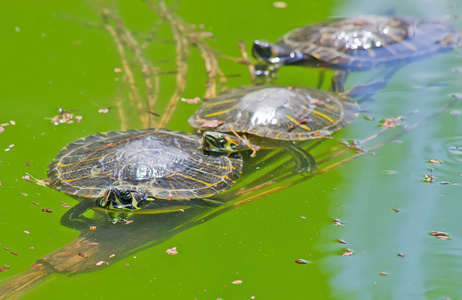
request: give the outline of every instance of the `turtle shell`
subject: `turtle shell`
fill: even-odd
[[[206,99],[189,120],[190,125],[201,130],[211,130],[225,132],[236,132],[252,134],[263,137],[281,140],[305,140],[317,138],[330,134],[345,126],[357,117],[359,110],[357,103],[345,97],[330,92],[304,87],[259,86],[255,87],[245,87],[229,90],[215,98]]]
[[[202,136],[194,135],[180,132],[154,129],[113,132],[85,137],[67,145],[48,166],[48,175],[54,188],[63,193],[78,197],[97,198],[104,196],[107,189],[114,187],[133,190],[144,193],[151,197],[163,199],[170,199],[201,198],[222,192],[232,186],[240,176],[242,169],[242,159],[239,155],[235,156],[204,154],[201,147]]]
[[[369,69],[383,65],[392,65],[399,62],[418,59],[452,49],[456,44],[460,43],[460,33],[455,32],[451,26],[443,22],[426,20],[415,18],[369,15],[324,22],[294,29],[282,37],[276,44],[287,51],[299,50],[303,55],[303,59],[295,64],[306,64],[321,67],[356,70]]]

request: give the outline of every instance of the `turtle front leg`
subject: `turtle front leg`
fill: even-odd
[[[333,92],[339,93],[343,93],[345,91],[345,87],[344,86],[348,72],[347,70],[337,70],[332,78],[331,88]]]

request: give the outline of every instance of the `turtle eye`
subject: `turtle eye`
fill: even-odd
[[[219,143],[223,145],[224,144],[226,143],[226,138],[222,137],[219,138]]]
[[[122,200],[131,200],[132,196],[131,192],[130,191],[126,191],[122,193],[121,196]]]

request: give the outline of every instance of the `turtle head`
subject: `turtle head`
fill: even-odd
[[[241,151],[250,149],[246,145],[244,141],[233,135],[228,134],[219,132],[209,131],[205,131],[203,135],[202,147],[204,151],[217,152],[224,152],[229,153]]]
[[[252,54],[260,63],[264,63],[274,65],[281,65],[290,64],[294,63],[303,59],[303,55],[300,50],[294,49],[286,49],[280,46],[263,41],[255,40],[253,46],[252,50]]]
[[[106,192],[104,196],[96,200],[96,205],[106,209],[121,210],[136,210],[146,202],[148,197],[146,194],[135,191],[125,189],[109,188]]]

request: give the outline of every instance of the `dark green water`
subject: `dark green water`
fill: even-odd
[[[426,118],[452,100],[451,93],[462,93],[462,64],[460,50],[407,65],[396,73],[385,90],[380,90],[370,101],[363,104],[363,111],[356,121],[324,143],[318,154],[334,147],[341,141],[364,139],[379,131],[379,121],[387,117],[406,116],[401,127],[389,131],[364,147],[372,147],[417,122],[423,122],[417,128],[376,150],[304,182],[239,207],[179,233],[161,236],[157,245],[136,251],[107,267],[94,265],[91,271],[73,276],[54,274],[22,298],[27,299],[103,299],[129,297],[163,299],[357,299],[460,299],[462,292],[461,191],[462,107],[459,101],[425,123]],[[0,245],[11,250],[0,250],[0,266],[11,266],[0,274],[0,280],[5,281],[28,270],[38,259],[71,243],[79,236],[80,231],[61,226],[60,220],[67,210],[59,202],[76,205],[76,201],[51,189],[39,186],[22,179],[26,172],[38,178],[45,178],[47,165],[63,146],[81,137],[122,128],[117,102],[120,97],[127,98],[129,87],[123,84],[123,74],[114,72],[114,68],[122,68],[121,59],[111,36],[103,27],[102,19],[86,1],[28,1],[22,4],[4,3],[0,13],[2,40],[0,51],[2,86],[0,97],[0,124],[15,120],[16,126],[6,126],[0,137],[0,200],[2,211],[0,222]],[[294,27],[335,17],[369,13],[394,13],[453,20],[457,24],[462,9],[457,1],[287,1],[287,8],[275,8],[272,1],[185,1],[176,6],[175,13],[189,24],[203,24],[205,32],[213,32],[213,39],[207,41],[212,48],[232,57],[240,57],[237,41],[244,40],[248,49],[254,39],[263,38],[272,41]],[[157,111],[162,112],[175,87],[175,45],[168,24],[162,23],[145,53],[159,70],[160,89]],[[117,1],[117,7],[107,4],[140,41],[159,19],[143,1]],[[185,89],[181,96],[188,98],[203,97],[208,79],[200,52],[190,46]],[[289,67],[279,71],[278,85],[316,85],[317,71]],[[229,87],[251,84],[247,66],[220,58],[219,62]],[[197,107],[180,101],[168,129],[190,131],[187,119]],[[47,119],[57,115],[58,106],[83,117],[81,122],[55,126]],[[142,244],[140,236],[162,232],[162,226],[146,227],[119,241],[127,245]],[[138,128],[142,125],[137,116],[137,109],[124,102],[124,114],[132,117],[126,123],[127,128]],[[372,76],[366,73],[348,77],[347,87],[363,82]],[[451,240],[439,239],[428,234],[433,231],[447,232]],[[117,231],[108,229],[116,234],[106,236],[114,241],[114,253],[119,250]],[[179,255],[166,255],[167,248],[177,247]],[[423,182],[424,175],[434,175],[433,183]],[[295,259],[307,259],[311,264],[295,264]],[[108,114],[99,114],[98,109],[112,107]],[[355,255],[342,256],[346,248],[352,249]],[[340,219],[344,226],[333,225],[332,219]],[[443,162],[438,165],[428,163],[429,158]],[[52,209],[52,213],[43,212],[42,208]],[[9,152],[2,151],[12,145]]]

